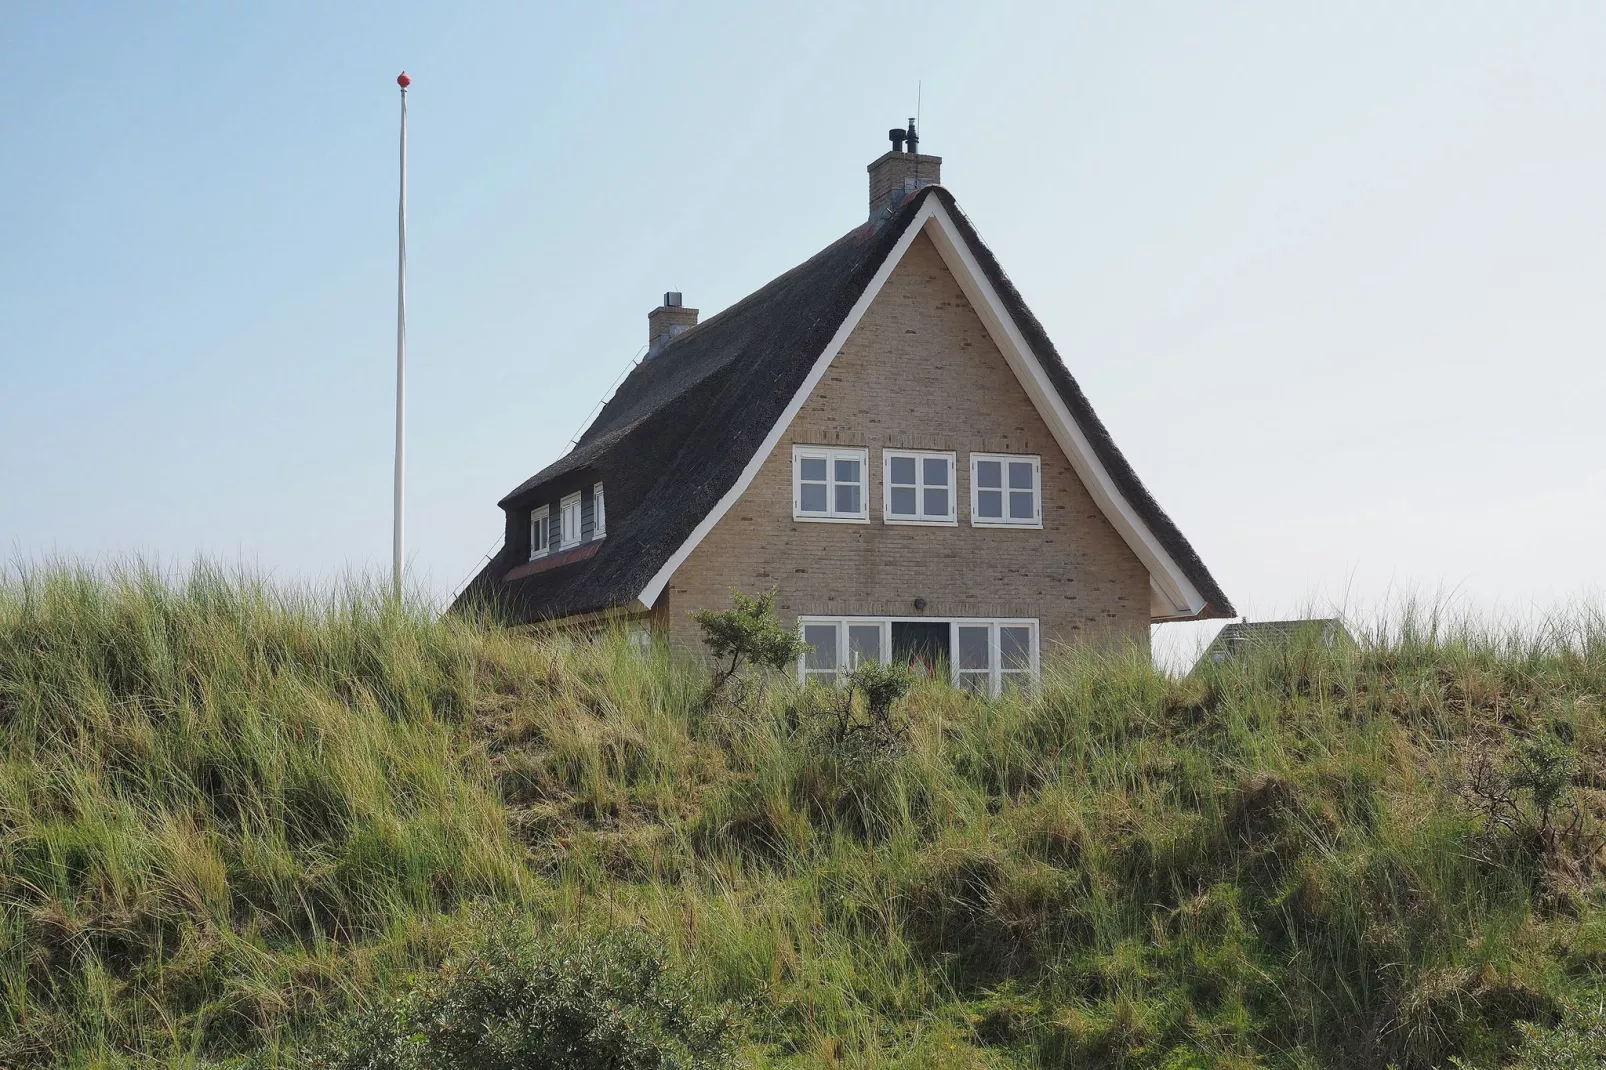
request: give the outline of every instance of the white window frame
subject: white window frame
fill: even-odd
[[[969,458],[970,478],[970,520],[973,527],[1042,529],[1043,505],[1041,459],[1039,455],[981,453],[971,453]],[[1033,515],[1031,519],[1012,519],[1009,515],[1009,489],[1008,463],[1028,461],[1032,464]],[[979,494],[981,489],[978,484],[978,462],[996,461],[1001,463],[1002,518],[983,518],[978,515]]]
[[[883,451],[883,522],[890,525],[943,526],[957,526],[957,503],[958,499],[957,474],[957,456],[955,452],[890,449]],[[946,460],[948,473],[948,511],[944,517],[924,513],[926,484],[924,483],[925,461],[931,459]],[[913,459],[916,470],[916,481],[913,485],[916,501],[916,511],[914,515],[892,513],[892,461],[896,459]],[[898,484],[901,488],[910,484]]]
[[[531,511],[530,526],[530,560],[535,560],[547,556],[551,551],[550,506],[542,506]],[[536,538],[539,531],[543,538]]]
[[[560,504],[560,538],[559,549],[568,549],[579,544],[581,540],[581,493],[577,491],[562,498]]]
[[[870,494],[868,456],[868,449],[863,447],[793,446],[793,515],[795,521],[834,523],[869,523],[868,505]],[[805,459],[823,459],[826,463],[826,512],[805,512],[802,508],[802,491],[801,462]],[[860,510],[854,514],[836,511],[836,461],[840,459],[858,460],[860,467]]]
[[[1025,676],[1029,686],[1035,686],[1041,677],[1041,645],[1039,620],[1034,618],[955,618],[946,618],[949,628],[949,662],[950,684],[957,688],[961,685],[958,644],[960,627],[988,626],[989,656],[987,697],[996,698],[1001,695],[1005,676]],[[837,641],[835,679],[840,682],[852,668],[848,663],[850,626],[876,625],[880,627],[879,648],[890,658],[892,627],[897,622],[933,623],[933,618],[906,617],[836,616],[808,615],[797,618],[797,634],[801,639],[806,625],[836,625]],[[1006,670],[1002,668],[1000,628],[1025,627],[1030,629],[1030,670]],[[799,685],[806,684],[810,678],[827,675],[822,671],[807,672],[806,667],[808,650],[799,654],[796,667]]]
[[[606,536],[606,523],[603,488],[603,483],[597,482],[593,489],[594,512],[593,540],[600,540]]]
[[[1038,623],[1035,619],[1015,618],[997,618],[993,619],[960,619],[953,622],[951,636],[951,670],[954,687],[960,687],[963,676],[985,671],[988,677],[987,696],[994,699],[1000,696],[1005,677],[1025,676],[1030,687],[1040,679],[1040,644]],[[959,661],[959,628],[964,627],[982,627],[988,627],[988,666],[986,670],[962,670]],[[1002,663],[1000,631],[1005,628],[1024,628],[1030,629],[1029,651],[1029,666],[1027,670],[1004,669]]]

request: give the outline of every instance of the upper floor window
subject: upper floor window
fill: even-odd
[[[884,521],[890,523],[956,524],[955,454],[888,450],[883,452],[884,502]]]
[[[568,548],[578,544],[581,537],[581,494],[576,492],[563,498],[560,504],[561,525],[560,530],[561,543],[559,548]]]
[[[550,506],[543,506],[532,510],[530,525],[530,556],[532,560],[546,555],[551,550]]]
[[[793,446],[794,488],[794,519],[848,522],[867,522],[867,450],[862,448],[845,448]]]
[[[594,513],[593,532],[593,539],[600,539],[606,536],[606,518],[604,501],[603,484],[599,482],[594,485],[593,492]]]
[[[973,454],[970,459],[971,475],[971,521],[974,526],[1011,526],[1042,527],[1040,457],[1028,455]]]

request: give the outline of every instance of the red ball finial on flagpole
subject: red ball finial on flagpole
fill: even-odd
[[[398,85],[404,89],[405,89],[411,84],[411,79],[407,73],[404,70],[396,79]]]

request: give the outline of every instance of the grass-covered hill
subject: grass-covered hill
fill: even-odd
[[[1542,1051],[1596,1051],[1606,940],[1599,853],[1606,768],[1606,627],[1586,621],[1537,641],[1413,628],[1339,652],[1297,646],[1172,680],[1138,656],[1059,655],[1034,696],[987,702],[920,684],[894,711],[905,733],[839,743],[817,711],[828,702],[775,678],[734,684],[711,702],[704,669],[618,642],[551,643],[351,597],[313,600],[204,570],[178,581],[53,569],[0,586],[0,1066],[201,1064],[255,1054],[266,1065],[348,1065],[317,1048],[368,1007],[386,1021],[400,991],[461,1009],[550,991],[585,955],[548,955],[529,985],[477,966],[486,939],[589,933],[577,947],[610,947],[611,933],[664,964],[690,1006],[729,1015],[741,1064],[810,1067],[1326,1067],[1559,1065]]]

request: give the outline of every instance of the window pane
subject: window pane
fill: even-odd
[[[848,633],[849,641],[849,668],[856,668],[868,662],[881,660],[880,642],[881,638],[881,626],[876,624],[869,625],[850,625]]]
[[[825,512],[827,508],[827,492],[826,485],[822,483],[804,483],[800,490],[800,507],[803,512]]]
[[[1003,513],[1002,492],[998,490],[979,490],[977,496],[977,515],[983,518],[1002,519]]]
[[[928,487],[938,486],[945,488],[948,484],[949,463],[945,458],[923,458],[922,463],[922,469],[923,483]]]
[[[1001,488],[1002,472],[1002,462],[985,460],[976,462],[977,486],[987,488]]]
[[[959,667],[962,672],[969,670],[986,670],[990,668],[989,651],[989,626],[962,626],[958,627]]]
[[[988,693],[989,673],[985,671],[978,672],[961,672],[959,678],[961,690],[986,698]]]
[[[837,624],[806,624],[803,631],[804,642],[812,648],[805,654],[805,671],[834,670],[837,666]]]
[[[892,487],[890,494],[890,510],[893,514],[911,516],[916,514],[916,491],[914,487]]]
[[[999,631],[1001,666],[1002,670],[1029,670],[1031,663],[1031,628],[1023,626],[1000,626]]]
[[[856,484],[860,482],[860,461],[852,458],[838,458],[835,462],[835,478],[838,483],[851,483]]]
[[[1033,486],[1032,462],[1009,462],[1009,484],[1011,489],[1031,490]]]
[[[1010,503],[1010,519],[1032,520],[1034,516],[1033,501],[1034,495],[1029,491],[1011,491],[1009,495]]]
[[[844,514],[857,514],[861,512],[860,501],[860,487],[856,484],[839,485],[836,488],[836,512]]]
[[[805,457],[800,459],[800,474],[802,479],[824,482],[827,477],[827,466],[825,458]]]
[[[948,492],[946,488],[927,488],[924,492],[924,514],[931,517],[944,518],[948,516]]]
[[[889,464],[890,474],[890,482],[897,484],[914,484],[916,467],[914,457],[898,457],[891,457]]]

